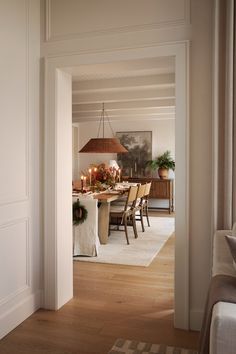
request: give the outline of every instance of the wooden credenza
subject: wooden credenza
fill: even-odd
[[[132,182],[143,183],[152,182],[151,187],[150,196],[148,197],[157,199],[168,200],[168,208],[159,208],[162,209],[168,209],[170,214],[174,209],[174,180],[172,179],[166,179],[152,178],[144,177],[140,178],[136,177],[130,177],[129,176],[128,181]]]

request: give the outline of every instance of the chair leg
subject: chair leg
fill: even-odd
[[[127,243],[128,245],[129,243],[128,233],[127,224],[127,215],[125,215],[124,220],[124,226],[125,232]]]
[[[132,215],[132,224],[135,237],[136,238],[138,238],[138,236],[136,224],[135,213]]]
[[[145,212],[147,220],[148,226],[150,227],[149,217],[148,212],[148,206],[146,203],[145,208]]]
[[[117,231],[119,231],[119,218],[117,216]]]
[[[140,219],[142,228],[142,232],[144,232],[145,231],[143,219],[143,210],[141,207],[140,212]]]

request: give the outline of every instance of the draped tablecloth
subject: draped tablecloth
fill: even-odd
[[[88,212],[87,219],[81,224],[73,226],[73,256],[97,256],[98,250],[100,244],[98,236],[98,215],[97,200],[92,197],[73,197],[73,203],[79,199],[80,203],[86,208]]]

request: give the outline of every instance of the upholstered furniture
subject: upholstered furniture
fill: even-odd
[[[224,302],[219,302],[214,305],[212,315],[211,325],[210,332],[210,354],[236,354],[236,304],[232,303]],[[221,230],[216,232],[214,236],[213,247],[213,260],[212,275],[214,276],[220,274],[230,275],[231,276],[236,277],[236,271],[233,266],[233,259],[231,254],[227,243],[225,237],[226,234],[231,234],[231,230]]]
[[[84,205],[88,212],[87,219],[81,224],[73,226],[73,256],[97,256],[100,243],[98,236],[98,215],[97,200],[93,199],[93,197],[81,197],[80,195],[79,199],[82,205]],[[77,201],[78,197],[73,197],[73,202]]]

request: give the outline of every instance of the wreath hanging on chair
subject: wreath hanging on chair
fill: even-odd
[[[82,224],[87,218],[88,212],[84,205],[81,205],[79,200],[73,203],[73,224],[75,225]]]

